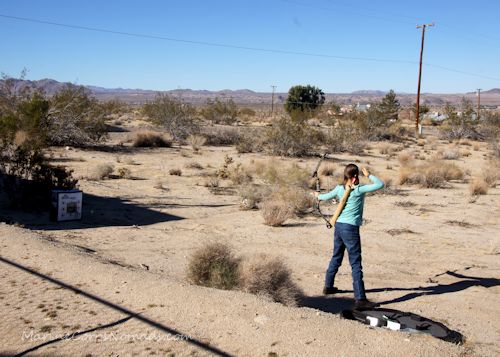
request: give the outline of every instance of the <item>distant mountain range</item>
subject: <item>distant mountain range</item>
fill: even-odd
[[[271,92],[256,92],[248,89],[211,91],[205,90],[177,89],[162,92],[181,98],[186,101],[198,105],[205,103],[207,99],[216,97],[231,98],[239,105],[260,106],[269,105],[271,101]],[[129,103],[140,104],[153,99],[159,91],[139,89],[109,88],[87,85],[86,88],[91,91],[100,100],[119,99]],[[335,101],[341,104],[351,104],[372,102],[380,100],[387,92],[379,90],[360,90],[349,93],[325,93],[327,101]],[[457,104],[465,97],[475,102],[476,92],[467,93],[438,94],[428,93],[422,93],[422,102],[432,106],[441,106],[448,102]],[[48,95],[52,95],[64,87],[65,83],[50,79],[40,80],[16,80],[16,88],[22,88],[27,86],[42,90]],[[494,107],[500,106],[500,87],[480,92],[482,105]],[[415,102],[415,94],[403,93],[396,93],[402,105],[409,105]],[[287,93],[275,93],[275,103],[279,104],[285,101]]]

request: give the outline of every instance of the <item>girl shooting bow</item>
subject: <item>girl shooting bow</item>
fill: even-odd
[[[325,281],[324,294],[335,294],[338,290],[334,285],[335,277],[342,263],[344,252],[347,249],[352,272],[353,286],[356,308],[372,307],[375,305],[366,299],[361,261],[361,243],[360,239],[359,228],[362,223],[363,210],[365,194],[383,188],[384,184],[380,179],[370,174],[366,168],[362,168],[363,175],[369,178],[372,183],[368,185],[359,185],[359,169],[355,164],[350,164],[345,167],[343,185],[338,185],[331,191],[325,194],[313,193],[320,201],[330,200],[334,198],[341,199],[336,211],[330,222],[335,226],[334,237],[334,245],[333,254],[326,273]]]

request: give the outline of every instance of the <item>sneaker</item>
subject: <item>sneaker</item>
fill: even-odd
[[[326,295],[334,294],[338,292],[338,289],[335,287],[324,287],[323,290],[323,294]]]
[[[378,304],[374,302],[372,302],[366,299],[358,299],[360,300],[356,300],[355,303],[354,308],[357,309],[363,309],[372,308],[378,306]]]

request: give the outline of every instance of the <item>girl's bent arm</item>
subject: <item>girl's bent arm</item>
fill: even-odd
[[[320,194],[318,197],[319,200],[321,201],[325,201],[330,200],[338,196],[338,190],[339,186],[336,186],[333,190],[329,192],[324,194]]]
[[[366,193],[375,191],[380,189],[384,187],[384,182],[372,174],[371,173],[368,177],[372,182],[372,184],[360,186],[359,191],[362,193]]]

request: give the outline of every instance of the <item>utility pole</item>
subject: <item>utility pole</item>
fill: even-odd
[[[274,96],[276,85],[271,85],[272,89],[272,101],[271,106],[272,104],[271,109],[271,117],[273,117],[274,109]]]
[[[479,121],[480,117],[480,101],[481,89],[479,88],[478,87],[477,92],[477,121]]]
[[[417,90],[416,111],[416,136],[420,135],[419,134],[419,130],[420,102],[421,77],[422,71],[422,64],[424,45],[425,35],[425,31],[427,27],[431,27],[435,25],[432,23],[430,24],[417,25],[416,28],[422,28],[422,37],[421,41],[420,58],[419,65],[418,86]]]

